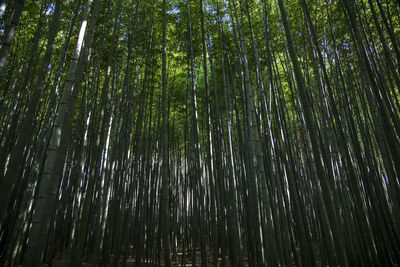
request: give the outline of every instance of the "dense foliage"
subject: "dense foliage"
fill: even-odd
[[[79,266],[84,262],[100,266],[133,264],[139,266],[196,266],[327,266],[395,266],[400,258],[400,46],[400,0],[378,0],[272,0],[0,0],[0,266],[40,266],[44,264]]]

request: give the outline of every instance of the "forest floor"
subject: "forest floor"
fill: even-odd
[[[183,252],[178,252],[176,257],[172,258],[172,266],[177,267],[192,267],[193,265],[191,260],[191,256],[186,254],[183,259]],[[67,267],[69,262],[67,259],[53,259],[51,267]],[[122,256],[119,265],[120,266],[132,267],[137,266],[136,263],[135,258],[129,257],[127,261],[125,266],[122,261]],[[161,263],[153,262],[143,262],[138,266],[148,267],[165,266],[162,260]],[[199,249],[196,253],[196,262],[195,266],[201,266],[201,254]],[[230,262],[229,257],[225,257],[225,265],[222,264],[222,260],[223,259],[219,258],[219,266],[224,266],[229,267],[231,266]],[[212,266],[212,255],[208,252],[207,258],[207,262],[208,262],[207,266]],[[82,266],[89,267],[94,266],[90,263],[83,263]],[[243,267],[247,267],[249,265],[245,260]],[[42,267],[47,267],[47,264]]]
[[[191,256],[186,253],[183,255],[182,251],[178,251],[171,261],[173,267],[193,267]],[[154,267],[165,266],[162,253],[159,257],[161,260],[161,262],[153,261],[149,261],[141,262],[138,266],[149,267]],[[321,256],[320,253],[320,249],[317,243],[313,241],[313,252],[315,259],[316,266],[322,266]],[[68,259],[63,258],[61,259],[53,259],[51,267],[68,267]],[[132,267],[137,266],[135,258],[129,257],[126,262],[126,264],[124,264],[121,257],[118,265],[121,266]],[[230,267],[231,265],[228,255],[225,259],[225,264],[223,263],[222,258],[218,258],[218,266]],[[201,254],[200,250],[196,250],[196,262],[195,266],[201,266]],[[212,256],[211,252],[208,252],[207,257],[207,266],[213,266],[212,261]],[[247,258],[245,258],[242,266],[247,267],[249,266]],[[95,266],[90,263],[86,262],[81,266],[90,267]],[[109,261],[112,262],[112,254]],[[114,265],[111,262],[109,265],[110,266]],[[300,255],[299,250],[296,254]],[[301,262],[300,257],[297,261]],[[42,267],[47,267],[47,264]]]

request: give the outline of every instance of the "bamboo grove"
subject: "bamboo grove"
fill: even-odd
[[[176,266],[398,266],[400,257],[400,0],[109,0],[0,0],[0,261],[1,266]]]

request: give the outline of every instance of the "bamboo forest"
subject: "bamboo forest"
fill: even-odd
[[[326,266],[400,266],[400,0],[0,0],[0,267],[71,266],[199,266],[203,267]]]

